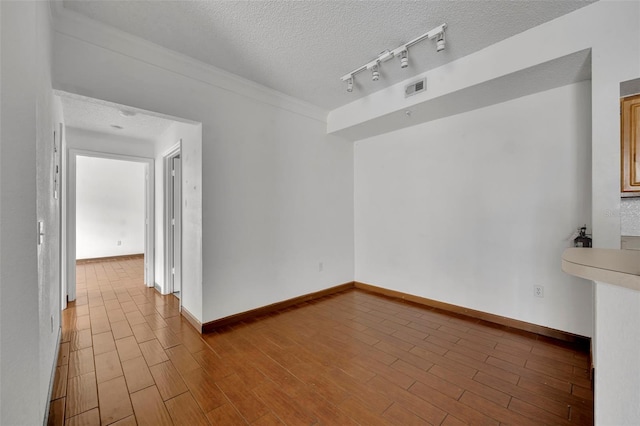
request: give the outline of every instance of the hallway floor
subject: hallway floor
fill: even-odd
[[[357,290],[340,293],[202,337],[180,316],[175,296],[162,296],[143,285],[143,263],[140,257],[77,265],[77,300],[63,312],[62,340],[49,417],[49,425],[164,425],[237,425],[244,424],[335,425],[420,424],[453,425],[467,424],[568,425],[589,425],[593,423],[593,394],[587,354],[533,335],[450,315]]]

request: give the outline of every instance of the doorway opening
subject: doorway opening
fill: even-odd
[[[164,177],[165,175],[164,186],[164,225],[166,238],[164,246],[165,270],[165,283],[167,283],[168,292],[181,299],[182,281],[182,187],[181,139],[177,144],[170,149],[163,157]]]
[[[69,283],[76,283],[76,262],[78,258],[101,258],[134,253],[125,253],[129,251],[138,252],[142,249],[144,260],[144,282],[147,287],[154,287],[154,201],[153,180],[149,177],[154,175],[154,159],[148,158],[72,149],[69,153],[69,183],[67,216],[71,225],[67,227],[67,278]],[[86,182],[79,181],[100,168],[107,170],[112,166],[121,167],[139,174],[143,182],[128,182],[132,186],[138,186],[139,191],[125,191],[129,194],[116,194],[110,185],[124,177],[116,175],[112,172],[93,176],[96,180],[96,193],[90,194],[92,188],[86,186]],[[142,195],[141,205],[136,209],[135,203],[129,202],[125,205],[117,199],[125,195],[136,196]],[[76,285],[68,285],[68,300],[76,300]],[[81,217],[91,214],[96,221],[83,221]],[[137,212],[144,214],[136,218]]]

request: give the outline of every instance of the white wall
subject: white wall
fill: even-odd
[[[0,207],[0,280],[1,288],[0,313],[0,425],[42,424],[45,418],[52,375],[54,368],[60,323],[58,202],[53,198],[52,170],[53,166],[53,131],[62,114],[58,104],[52,99],[50,69],[51,42],[48,2],[0,2],[0,77],[0,120],[2,124],[0,131],[0,188],[2,200]],[[43,244],[36,246],[36,221],[43,221],[45,233]]]
[[[76,161],[76,259],[86,259],[144,253],[145,219],[145,164],[134,162],[100,158],[79,156]]]
[[[203,318],[203,236],[204,232],[203,215],[203,178],[202,125],[195,126],[177,122],[172,128],[181,139],[181,195],[182,199],[181,216],[182,227],[181,238],[182,259],[181,264],[181,301],[183,308],[197,318]]]
[[[216,312],[233,314],[353,280],[353,233],[352,146],[338,138],[325,135],[324,123],[300,117],[264,105],[241,102],[239,98],[230,103],[230,126],[217,126],[216,139],[229,142],[205,146],[203,168],[204,200],[204,233],[205,285],[209,284],[206,272],[212,272],[216,279],[205,289],[205,317]],[[250,125],[246,123],[245,116],[250,118]]]
[[[605,283],[595,282],[596,304],[596,333],[598,337],[598,343],[596,347],[596,356],[598,363],[595,369],[595,424],[605,426],[640,425],[640,335],[640,292]]]
[[[560,253],[568,246],[567,237],[579,226],[590,221],[590,82],[583,82],[359,141],[355,148],[355,268],[357,281],[587,336],[591,336],[591,286],[584,280],[563,274],[559,266]],[[544,285],[544,298],[534,298],[533,284]]]
[[[36,204],[38,219],[43,222],[45,236],[38,250],[39,325],[40,333],[39,337],[40,351],[39,415],[43,417],[48,415],[48,403],[54,374],[60,335],[61,313],[61,269],[60,240],[61,236],[60,221],[61,197],[54,198],[54,169],[56,161],[60,162],[62,150],[58,144],[58,152],[54,153],[53,135],[55,130],[57,135],[59,131],[59,123],[63,123],[62,105],[53,96],[51,82],[51,31],[50,12],[47,2],[36,4],[36,16],[37,54],[40,62],[36,65],[40,68],[36,104],[37,144],[36,162],[37,200]]]
[[[205,322],[319,290],[353,280],[353,146],[342,138],[327,135],[323,114],[313,107],[197,63],[147,43],[70,15],[58,16],[54,41],[54,86],[58,89],[184,118],[202,123],[202,252],[204,268],[202,272],[201,317],[189,309],[200,320]]]
[[[156,142],[156,282],[164,294],[170,291],[164,279],[164,200],[163,193],[164,181],[163,176],[164,168],[163,159],[171,148],[181,141],[182,178],[181,184],[182,190],[182,280],[181,301],[183,308],[198,318],[202,318],[202,214],[202,126],[180,122],[174,122]]]

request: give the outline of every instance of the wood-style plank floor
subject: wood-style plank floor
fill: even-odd
[[[443,313],[358,290],[346,291],[210,334],[201,336],[179,315],[177,298],[162,295],[142,285],[142,259],[87,263],[77,267],[77,300],[63,312],[62,340],[49,417],[49,425],[96,425],[101,424],[138,425],[243,425],[318,425],[434,424],[593,425],[593,393],[588,368],[588,355],[541,337]]]

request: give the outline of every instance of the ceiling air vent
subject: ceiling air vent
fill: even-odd
[[[416,94],[422,92],[426,90],[426,78],[423,78],[423,79],[416,81],[405,86],[405,98]]]

